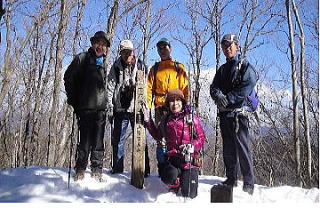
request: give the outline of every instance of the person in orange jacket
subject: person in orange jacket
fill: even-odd
[[[156,45],[158,53],[161,59],[161,62],[156,62],[150,70],[148,75],[147,96],[147,105],[150,110],[154,103],[155,110],[155,122],[157,126],[160,121],[162,116],[168,112],[165,106],[166,95],[170,89],[180,89],[183,93],[187,102],[189,97],[189,83],[187,77],[186,70],[184,65],[174,60],[171,56],[172,49],[169,40],[166,38],[161,38]]]
[[[156,45],[158,53],[161,59],[161,62],[156,62],[150,70],[148,75],[147,92],[147,106],[150,111],[149,113],[151,118],[151,110],[154,103],[155,110],[155,125],[159,126],[161,120],[168,112],[165,101],[166,101],[166,96],[169,90],[177,89],[181,90],[184,96],[186,102],[188,102],[189,94],[189,83],[187,77],[186,70],[183,64],[179,63],[172,58],[171,55],[172,50],[170,42],[167,38],[161,38]],[[158,164],[158,171],[160,175],[161,159],[163,155],[163,148],[165,145],[161,140],[157,142],[157,148],[156,152]]]

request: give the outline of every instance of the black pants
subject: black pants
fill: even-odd
[[[124,167],[124,163],[123,158],[124,160],[125,144],[125,138],[126,132],[129,122],[130,122],[132,128],[134,128],[134,114],[132,113],[120,112],[122,113],[115,113],[114,118],[114,128],[112,140],[113,154],[113,160],[112,169],[116,172],[123,172]],[[145,150],[145,173],[148,174],[150,173],[149,159],[148,154],[148,147],[146,143]]]
[[[77,113],[79,119],[80,129],[80,141],[77,146],[76,167],[74,168],[78,169],[85,170],[87,166],[89,154],[91,153],[90,162],[91,160],[91,170],[94,172],[102,172],[104,152],[104,143],[103,141],[106,122],[106,115],[105,111],[85,110],[86,111],[81,111]]]
[[[220,116],[220,124],[221,132],[223,140],[223,157],[226,169],[226,175],[228,179],[235,180],[237,179],[237,162],[239,161],[241,172],[243,176],[244,185],[245,184],[253,185],[254,182],[253,177],[253,165],[251,152],[249,140],[249,122],[248,118],[242,115],[237,115],[237,117],[229,117],[226,115],[222,115],[224,116]]]
[[[179,161],[174,158],[170,158],[169,160],[166,164],[162,164],[159,168],[160,177],[163,182],[168,185],[173,184],[175,184],[178,177],[180,177],[180,183],[181,193],[183,197],[187,197],[194,198],[197,196],[198,182],[199,169],[195,167],[190,170],[186,170],[179,168]]]

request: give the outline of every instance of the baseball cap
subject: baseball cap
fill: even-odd
[[[122,40],[120,43],[120,51],[128,49],[126,50],[134,50],[134,47],[132,41],[128,40]]]
[[[170,47],[171,47],[170,42],[167,38],[162,38],[157,42],[156,46],[159,47],[160,44],[163,43],[169,46]]]
[[[222,38],[221,43],[225,41],[227,41],[231,43],[233,42],[238,43],[238,40],[237,35],[229,33],[230,34],[225,34]]]
[[[110,42],[108,38],[106,33],[102,31],[99,31],[95,33],[93,37],[90,38],[90,41],[93,42],[98,39],[101,38],[105,39],[107,44],[107,47],[110,47]]]

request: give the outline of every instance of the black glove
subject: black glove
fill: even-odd
[[[218,95],[215,101],[219,108],[220,107],[226,108],[228,104],[228,100],[226,96],[225,95],[221,93],[221,94]]]

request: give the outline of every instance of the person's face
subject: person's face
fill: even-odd
[[[182,110],[183,105],[182,100],[178,98],[174,98],[173,100],[169,102],[169,108],[172,113],[174,113],[181,112]]]
[[[125,49],[121,51],[120,54],[122,60],[128,65],[132,64],[134,61],[134,54],[133,50],[132,50]]]
[[[169,47],[170,46],[164,43],[160,43],[157,47],[157,50],[159,55],[161,59],[162,60],[166,60],[170,59],[171,48]]]
[[[102,38],[97,39],[92,42],[92,47],[95,52],[96,56],[99,57],[100,57],[107,54],[108,49],[106,40]]]
[[[239,48],[238,44],[233,42],[231,43],[227,41],[224,41],[221,45],[223,52],[227,59],[228,58],[232,58],[236,56],[238,48]]]

